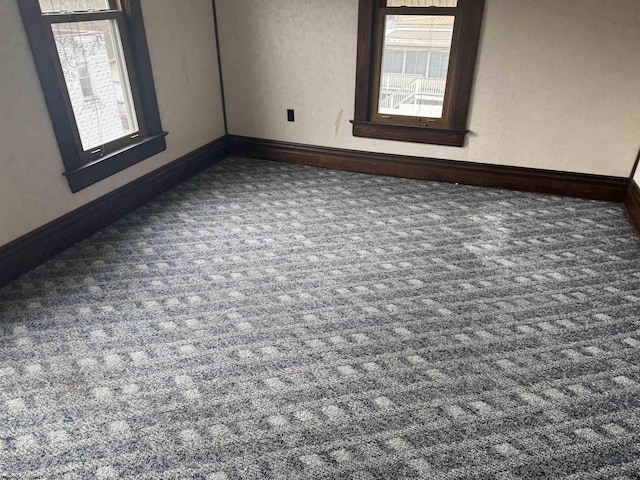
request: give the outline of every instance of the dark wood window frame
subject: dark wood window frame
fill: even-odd
[[[64,13],[41,13],[39,0],[19,0],[19,5],[23,21],[34,57],[37,70],[65,168],[65,174],[72,192],[76,192],[165,150],[167,133],[162,128],[142,14],[140,0],[109,0],[110,10]],[[95,20],[115,20],[118,25],[140,131],[102,145],[99,158],[90,158],[91,152],[83,151],[77,126],[51,26],[55,23],[79,22]]]
[[[359,0],[359,11],[355,110],[353,123],[353,136],[361,137],[462,147],[466,139],[468,115],[484,8],[484,0],[458,0],[457,7],[386,7],[386,0]],[[384,17],[389,14],[434,15],[456,16],[450,57],[449,72],[446,85],[443,115],[441,119],[393,116],[381,116],[377,114],[381,65],[384,39]]]

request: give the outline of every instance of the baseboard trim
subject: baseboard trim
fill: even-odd
[[[640,236],[640,187],[634,180],[630,180],[624,202],[624,203],[629,219]]]
[[[236,136],[223,136],[152,172],[49,223],[7,244],[0,247],[0,287],[32,269],[73,245],[111,224],[126,214],[148,202],[160,194],[178,185],[202,170],[227,157],[230,153],[269,160],[309,165],[340,170],[481,186],[560,195],[624,203],[632,223],[640,234],[640,187],[634,182],[624,178],[462,162],[357,151]]]
[[[230,136],[230,149],[234,154],[277,161],[295,163],[355,172],[437,181],[550,194],[606,201],[622,202],[625,197],[629,180],[625,178],[485,164],[357,151],[236,136]]]
[[[0,248],[0,287],[37,266],[57,254],[111,224],[124,215],[144,204],[160,194],[176,186],[207,167],[226,157],[229,153],[227,135],[195,150],[172,162],[41,227],[5,245]]]

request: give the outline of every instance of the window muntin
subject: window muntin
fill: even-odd
[[[129,78],[116,20],[98,20],[85,22],[54,23],[51,25],[60,64],[83,151],[87,152],[100,147],[93,155],[101,153],[102,146],[120,138],[129,137],[138,131],[138,123],[131,91]]]

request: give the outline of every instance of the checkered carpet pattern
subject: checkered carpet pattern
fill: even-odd
[[[0,479],[267,479],[625,479],[640,478],[640,242],[617,204],[351,173],[230,157],[0,290]]]

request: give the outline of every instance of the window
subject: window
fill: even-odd
[[[391,50],[384,53],[383,58],[383,70],[388,73],[403,73],[404,56],[404,52]]]
[[[439,52],[435,51],[430,53],[430,58],[428,76],[430,78],[446,79],[447,75],[449,60],[449,52]]]
[[[404,73],[410,75],[424,75],[425,73],[428,60],[428,51],[410,51],[406,53],[406,61]]]
[[[91,80],[89,73],[87,63],[80,63],[77,67],[77,72],[79,84],[84,98],[93,98],[93,90]],[[69,82],[66,83],[69,84]]]
[[[358,53],[356,88],[355,117],[352,122],[354,136],[455,146],[463,146],[466,137],[468,111],[484,4],[484,0],[359,0]]]
[[[19,5],[32,50],[56,136],[65,166],[65,173],[73,193],[166,149],[165,134],[161,125],[139,0],[19,0]]]

